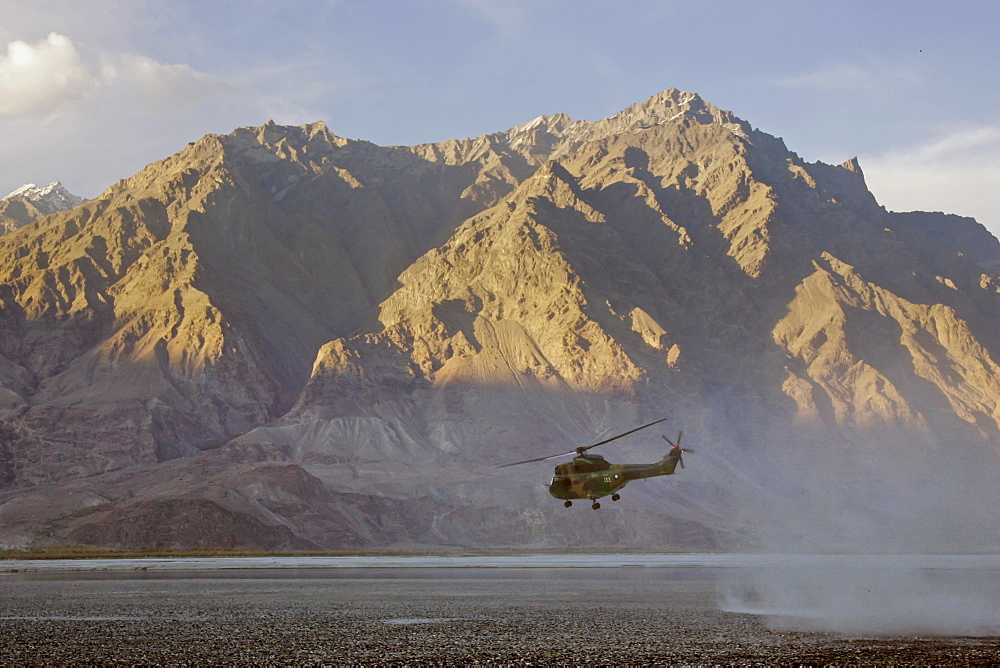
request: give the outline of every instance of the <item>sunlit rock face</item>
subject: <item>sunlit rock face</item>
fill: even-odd
[[[1000,436],[1000,243],[974,220],[941,214],[886,212],[868,191],[857,159],[838,166],[804,162],[779,140],[692,94],[670,89],[599,122],[546,115],[501,133],[412,147],[384,147],[334,136],[324,125],[244,127],[227,136],[208,136],[81,205],[0,237],[0,519],[0,543],[15,545],[49,541],[142,546],[226,545],[292,549],[403,545],[589,545],[702,547],[738,544],[813,547],[882,544],[902,549],[975,542],[992,530]],[[599,512],[563,508],[546,494],[547,463],[497,470],[500,463],[572,450],[608,429],[622,431],[665,415],[696,451],[678,476],[634,483]],[[605,456],[619,462],[657,461],[666,447],[654,429],[607,446]]]

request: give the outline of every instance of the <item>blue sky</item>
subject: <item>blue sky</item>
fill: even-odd
[[[993,0],[824,2],[764,0],[641,1],[551,0],[332,0],[242,0],[0,0],[0,192],[8,192],[27,182],[62,181],[71,191],[88,197],[205,134],[273,120],[294,125],[323,119],[335,134],[387,144],[410,144],[477,135],[507,128],[543,114],[564,112],[577,119],[598,120],[670,86],[693,91],[777,137],[807,160],[838,163],[857,154],[876,198],[892,210],[942,210],[974,216],[1000,235],[1000,3]]]

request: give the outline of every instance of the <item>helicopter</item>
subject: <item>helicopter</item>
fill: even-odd
[[[667,420],[663,418],[604,440],[563,453],[506,464],[501,467],[513,466],[563,457],[576,453],[572,461],[557,465],[548,488],[550,494],[557,499],[564,499],[564,507],[571,508],[573,499],[589,499],[592,503],[592,509],[597,510],[602,505],[596,500],[610,494],[612,501],[618,501],[621,497],[617,492],[630,481],[634,480],[673,474],[678,464],[684,469],[682,453],[693,451],[679,447],[684,432],[679,432],[676,443],[665,436],[660,435],[672,448],[660,462],[652,464],[612,464],[600,455],[586,453],[591,449]]]

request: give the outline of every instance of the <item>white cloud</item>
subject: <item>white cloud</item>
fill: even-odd
[[[8,43],[6,56],[0,56],[0,116],[47,115],[76,100],[100,83],[83,64],[75,47],[69,37],[53,32],[47,38],[32,45],[19,40]]]
[[[860,158],[868,185],[880,203],[892,210],[903,211],[917,210],[940,211],[974,217],[1000,237],[1000,125],[976,125],[950,129],[941,132],[916,145]]]
[[[0,190],[9,191],[27,182],[61,181],[73,192],[91,198],[116,180],[131,175],[149,162],[166,157],[207,133],[227,133],[237,126],[262,124],[276,106],[289,115],[296,112],[295,106],[242,87],[184,64],[167,63],[127,51],[88,49],[83,42],[78,50],[70,38],[55,32],[36,44],[10,41],[5,59],[0,54],[0,134],[4,139],[4,160],[0,162]]]
[[[214,76],[194,70],[187,65],[162,63],[140,55],[132,54],[122,54],[117,56],[106,58],[102,68],[103,78],[108,85],[123,88],[136,99],[149,104],[166,104],[180,106],[188,106],[210,97],[231,95],[240,96],[246,93]]]
[[[15,117],[19,116],[40,119],[67,112],[93,113],[93,109],[81,110],[81,102],[100,105],[101,99],[116,99],[115,104],[136,102],[176,109],[191,106],[211,97],[250,97],[248,93],[228,84],[217,77],[197,71],[186,65],[163,63],[144,56],[130,53],[113,53],[100,55],[101,66],[93,71],[88,68],[69,37],[53,32],[47,38],[33,45],[22,41],[10,42],[7,46],[7,57],[0,57],[0,116]]]

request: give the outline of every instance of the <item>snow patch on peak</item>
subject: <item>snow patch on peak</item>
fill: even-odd
[[[31,201],[45,215],[73,208],[87,201],[86,199],[72,194],[58,181],[54,181],[45,186],[39,186],[33,183],[26,184],[10,193],[2,199],[6,200],[18,197]]]
[[[33,199],[31,195],[39,191],[40,187],[36,184],[32,183],[28,183],[13,191],[1,199],[8,199],[23,195],[29,199]]]
[[[565,138],[572,137],[578,129],[590,125],[583,121],[574,121],[564,113],[552,115],[545,115],[539,116],[530,121],[516,126],[504,133],[509,146],[515,150],[527,149],[541,145],[551,147],[551,142],[558,138]]]
[[[515,126],[506,133],[511,136],[519,135],[530,132],[534,130],[542,130],[559,134],[578,123],[572,121],[565,113],[561,113],[553,115],[541,115],[525,123]]]
[[[512,131],[518,132],[530,130],[546,124],[546,116],[541,115],[526,123],[516,126]]]

